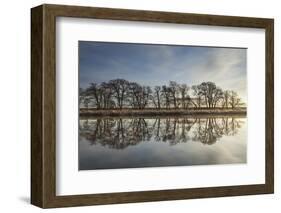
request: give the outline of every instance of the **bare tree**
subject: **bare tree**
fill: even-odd
[[[113,91],[114,92],[113,95],[116,99],[117,105],[120,108],[118,109],[122,109],[124,105],[126,99],[129,91],[129,82],[127,80],[123,79],[114,79],[109,81],[109,84]]]
[[[164,104],[166,108],[166,109],[170,108],[170,93],[169,88],[165,85],[162,86],[161,95],[163,96],[164,100]]]
[[[211,108],[213,104],[213,96],[216,90],[216,86],[215,83],[211,82],[204,82],[199,85],[199,91],[204,98],[205,99],[205,103],[206,107]]]
[[[224,91],[213,82],[203,82],[200,84],[191,86],[192,92],[191,96],[189,93],[190,87],[185,84],[179,84],[174,81],[170,81],[169,85],[155,86],[152,91],[151,87],[141,85],[135,82],[130,82],[124,79],[115,79],[108,82],[103,82],[99,84],[95,83],[91,83],[89,87],[85,89],[79,88],[79,102],[85,106],[91,104],[97,109],[110,109],[116,107],[122,110],[124,106],[140,109],[144,109],[152,105],[157,109],[164,107],[168,110],[171,106],[175,109],[179,108],[186,109],[192,104],[195,108],[201,108],[205,107],[210,108],[227,107],[236,108],[244,105],[241,99],[235,91],[226,90]]]
[[[217,87],[214,92],[213,95],[213,102],[212,107],[215,108],[216,108],[218,104],[222,99],[223,101],[223,93],[222,89]]]
[[[177,108],[178,107],[177,102],[177,92],[178,84],[174,81],[170,81],[169,84],[168,90],[170,94],[174,107],[175,108]]]
[[[130,100],[131,104],[134,108],[143,109],[148,105],[149,99],[150,101],[152,91],[150,87],[146,86],[141,86],[138,84],[134,82],[133,82],[131,83],[130,84]]]
[[[185,84],[182,84],[178,85],[178,90],[180,94],[181,106],[181,107],[185,109],[189,107],[188,106],[190,101],[191,100],[189,94],[188,96],[188,92],[190,88]]]
[[[101,109],[101,105],[102,99],[101,90],[99,85],[95,83],[91,83],[89,87],[87,89],[85,93],[86,93],[86,96],[90,96],[94,98],[96,106],[97,109]]]
[[[152,97],[153,102],[156,108],[160,109],[161,107],[161,88],[160,86],[156,86],[155,85],[154,90]]]
[[[143,86],[142,89],[141,97],[142,103],[141,101],[142,105],[141,104],[142,108],[142,109],[146,107],[148,105],[149,101],[151,98],[152,91],[150,87],[148,86]]]
[[[193,105],[197,108],[201,108],[203,103],[203,96],[200,90],[200,89],[199,85],[194,85],[193,87],[192,85],[193,94],[194,98],[191,98],[191,101]]]
[[[135,82],[130,82],[129,85],[130,97],[130,101],[129,99],[130,105],[134,108],[140,108],[141,104],[140,96],[141,92],[142,89],[140,85]]]
[[[103,82],[100,89],[103,103],[103,109],[108,109],[113,107],[114,105],[114,103],[112,99],[113,93],[113,89],[110,85],[110,84]]]
[[[232,109],[236,108],[237,107],[241,107],[239,106],[243,105],[242,101],[241,99],[235,91],[230,91],[230,96],[229,100],[230,99],[229,103]]]
[[[223,99],[223,93],[221,88],[217,87],[215,83],[211,82],[202,82],[201,84],[193,87],[194,93],[195,93],[197,97],[202,97],[204,98],[205,106],[209,108],[215,108],[219,102],[220,101]]]
[[[223,92],[223,102],[222,106],[228,108],[229,107],[229,103],[230,95],[231,91],[227,90]]]

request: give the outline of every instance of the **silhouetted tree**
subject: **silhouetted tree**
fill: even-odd
[[[169,93],[174,106],[174,108],[177,108],[178,107],[177,102],[177,92],[178,84],[174,81],[170,81],[169,84],[168,91]]]
[[[192,86],[192,88],[194,97],[195,98],[191,99],[192,104],[197,108],[201,108],[201,107],[203,103],[203,96],[200,89],[199,85],[196,85]]]
[[[223,92],[223,102],[222,106],[226,108],[230,107],[229,106],[230,92],[231,91],[227,90]]]
[[[166,108],[166,109],[170,108],[170,91],[169,87],[168,87],[165,85],[162,86],[161,95],[163,96],[164,100],[164,105]]]
[[[235,108],[241,106],[242,104],[241,99],[235,91],[230,91],[230,96],[229,101],[230,99],[229,103],[231,107],[231,108]]]
[[[206,107],[211,108],[213,104],[213,94],[215,93],[216,87],[215,83],[211,82],[204,82],[199,85],[199,91],[204,98]]]
[[[178,85],[178,90],[180,95],[181,107],[185,109],[188,108],[189,104],[191,100],[190,95],[189,97],[188,92],[190,88],[185,84],[182,84]]]
[[[113,90],[111,86],[107,83],[103,82],[102,84],[101,82],[100,91],[102,99],[102,108],[104,109],[108,109],[113,107],[114,105],[112,99],[111,99],[113,94]]]
[[[99,85],[95,83],[91,83],[90,85],[91,86],[87,88],[86,92],[85,92],[87,96],[90,96],[94,98],[97,109],[101,109],[102,99],[102,94],[101,90],[102,90]]]
[[[179,84],[174,81],[170,81],[169,85],[155,86],[152,91],[151,87],[141,85],[135,82],[130,82],[124,79],[115,79],[108,82],[103,82],[99,84],[95,83],[91,83],[89,87],[85,89],[79,88],[79,100],[80,104],[83,104],[88,107],[90,103],[97,109],[109,109],[116,108],[123,109],[123,107],[129,107],[139,109],[144,109],[152,106],[157,109],[165,108],[169,110],[172,106],[175,109],[181,108],[182,109],[187,109],[191,106],[198,108],[214,108],[223,107],[227,108],[231,107],[232,109],[244,106],[245,105],[242,100],[235,91],[226,90],[224,91],[213,82],[201,82],[203,83],[191,87],[192,91],[190,96],[189,93],[190,87],[185,84]]]
[[[161,87],[159,86],[155,86],[154,88],[154,92],[152,96],[152,100],[156,108],[160,109],[161,107]]]
[[[130,93],[129,93],[131,96],[130,100],[131,104],[134,108],[143,109],[146,107],[151,97],[151,92],[152,94],[151,88],[147,86],[141,86],[138,84],[134,82],[130,83]]]
[[[122,109],[124,105],[124,103],[127,97],[129,90],[129,82],[127,80],[121,79],[113,79],[115,80],[110,80],[109,83],[108,83],[114,92],[113,95],[116,99],[117,105],[120,109]]]
[[[217,104],[221,101],[222,101],[224,96],[223,97],[223,93],[222,89],[217,87],[214,92],[213,94],[213,98],[212,101],[213,99],[212,107],[215,108],[216,108]]]

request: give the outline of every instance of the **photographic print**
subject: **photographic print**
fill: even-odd
[[[86,41],[79,41],[79,137],[79,170],[134,168],[173,166],[187,166],[247,163],[247,48],[194,46],[180,45],[144,44]]]

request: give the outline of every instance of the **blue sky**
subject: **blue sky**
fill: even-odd
[[[204,81],[212,81],[222,88],[222,89],[236,90],[246,103],[247,91],[247,68],[246,61],[247,50],[236,48],[223,48],[191,46],[162,45],[121,43],[103,42],[79,41],[79,69],[80,87],[85,88],[92,82],[99,83],[117,78],[123,78],[127,80],[137,82],[143,85],[155,86],[158,85],[168,84],[170,80],[191,85],[199,84]]]

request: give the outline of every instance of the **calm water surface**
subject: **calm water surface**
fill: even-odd
[[[79,170],[105,169],[122,168],[155,167],[166,166],[229,164],[246,163],[247,155],[247,122],[246,118],[236,117],[193,117],[180,118],[174,117],[146,118],[85,118],[80,118],[79,125]]]

